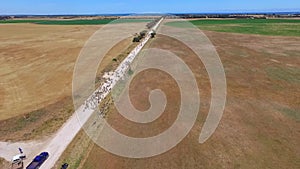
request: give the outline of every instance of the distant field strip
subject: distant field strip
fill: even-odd
[[[209,19],[205,20],[204,19],[200,20],[189,21],[193,24],[203,30],[207,30],[211,31],[222,32],[238,33],[247,34],[258,34],[262,35],[283,36],[300,36],[300,20],[296,19],[221,19],[215,20]],[[185,25],[184,22],[171,22],[166,24],[170,26],[182,27]]]
[[[113,19],[101,19],[95,20],[95,19],[93,20],[2,20],[1,19],[0,24],[9,24],[16,23],[14,24],[21,23],[31,23],[35,24],[52,25],[102,25],[110,23],[110,22],[115,23],[125,23],[144,22],[149,22],[153,20],[149,19],[117,19],[119,20]]]

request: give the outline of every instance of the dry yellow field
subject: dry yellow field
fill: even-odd
[[[149,169],[162,168],[182,169],[207,168],[299,168],[299,144],[300,140],[299,133],[299,102],[300,82],[299,37],[280,37],[209,32],[205,32],[216,48],[224,65],[227,81],[227,101],[223,117],[218,128],[211,138],[203,144],[198,143],[199,134],[207,114],[210,102],[210,84],[204,66],[191,51],[182,44],[174,39],[160,35],[151,43],[150,47],[172,51],[184,60],[194,73],[198,83],[201,99],[201,105],[198,117],[194,127],[185,139],[179,144],[168,152],[150,158],[138,159],[124,158],[110,153],[95,144],[87,156],[83,156],[82,168],[87,169],[101,168],[106,169],[116,169],[125,168],[138,169],[145,168]],[[124,118],[112,105],[107,120],[111,126],[123,134],[134,137],[150,137],[160,133],[172,125],[178,114],[179,104],[178,88],[172,79],[166,74],[156,70],[147,70],[135,77],[130,87],[130,97],[133,104],[140,110],[147,110],[150,105],[148,99],[150,90],[158,88],[164,91],[168,100],[168,103],[164,112],[159,119],[147,124],[140,124],[132,122]]]
[[[0,76],[1,80],[0,93],[0,120],[7,119],[15,116],[33,111],[44,107],[59,100],[65,96],[71,94],[71,84],[73,68],[77,57],[81,49],[85,42],[100,26],[49,26],[30,24],[0,25]]]
[[[67,96],[71,96],[71,88],[72,76],[75,63],[81,49],[90,36],[102,26],[62,26],[26,24],[10,24],[8,25],[0,25],[0,85],[0,120],[2,120],[43,108],[48,105],[56,102]],[[106,64],[122,50],[127,48],[130,43],[130,38],[120,43],[109,52],[102,64]]]
[[[73,114],[74,110],[72,102],[72,79],[75,63],[81,50],[85,43],[93,33],[101,28],[101,26],[62,26],[27,24],[6,24],[0,26],[0,104],[0,140],[7,141],[29,140],[42,138],[52,134]],[[98,69],[99,76],[107,67],[111,67],[116,64],[111,60],[114,58],[122,59],[129,48],[135,45],[131,42],[131,38],[127,38],[115,45],[106,55]]]

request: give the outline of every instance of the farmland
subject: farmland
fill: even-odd
[[[27,19],[29,20],[4,20],[0,21],[0,24],[10,24],[29,23],[45,25],[104,25],[112,22],[113,23],[123,23],[140,22],[149,22],[152,20],[148,19],[118,19],[120,20],[112,19],[92,19],[86,20],[88,19],[76,20],[33,20]]]
[[[81,49],[87,39],[96,31],[102,27],[95,25],[90,26],[74,25],[76,26],[53,25],[21,24],[5,24],[0,27],[1,70],[0,107],[0,140],[11,140],[15,141],[20,140],[37,139],[52,134],[71,116],[74,111],[71,97],[72,75],[75,63]],[[116,65],[112,60],[113,58],[120,59],[124,58],[128,49],[133,47],[130,37],[119,43],[108,52],[99,69],[100,74],[103,70]]]
[[[82,161],[81,167],[90,169],[102,167],[100,168],[181,168],[297,168],[297,164],[299,148],[297,145],[299,141],[299,115],[300,111],[299,102],[299,77],[300,54],[299,37],[281,36],[266,36],[243,34],[222,33],[211,31],[205,31],[205,33],[216,47],[224,66],[227,79],[227,102],[223,118],[216,132],[208,142],[202,145],[197,142],[200,130],[203,125],[208,110],[210,95],[210,85],[204,66],[190,50],[174,39],[161,35],[151,42],[148,47],[172,51],[184,60],[190,67],[195,74],[200,91],[201,105],[197,122],[188,136],[173,149],[161,155],[145,159],[132,159],[120,157],[107,152],[95,144],[89,153]],[[136,108],[140,110],[147,110],[150,106],[148,100],[149,91],[158,88],[164,91],[168,100],[168,105],[160,118],[149,124],[137,124],[123,118],[112,105],[109,110],[108,122],[117,130],[124,134],[134,137],[147,137],[155,135],[170,127],[176,118],[179,109],[178,104],[179,98],[177,85],[170,76],[160,71],[151,69],[142,72],[134,79],[130,86],[130,97]]]
[[[178,40],[159,34],[147,44],[145,48],[156,48],[173,52],[181,58],[190,68],[194,74],[200,91],[201,105],[196,123],[186,138],[174,148],[161,155],[145,159],[134,159],[119,157],[108,152],[92,142],[82,129],[57,162],[56,169],[64,162],[70,163],[70,168],[82,168],[86,169],[103,168],[137,168],[170,168],[174,169],[189,168],[298,168],[300,134],[299,136],[300,102],[298,94],[300,90],[300,45],[299,20],[271,19],[264,20],[260,19],[228,19],[226,20],[196,20],[190,21],[205,33],[217,50],[225,70],[227,81],[227,101],[224,114],[220,124],[213,136],[204,144],[198,144],[199,133],[205,121],[210,104],[211,94],[210,81],[204,65],[191,49]],[[86,40],[96,31],[111,20],[72,20],[68,21],[48,20],[16,20],[12,21],[2,21],[0,28],[0,75],[1,79],[0,96],[0,141],[15,141],[37,139],[52,135],[74,112],[71,95],[72,75],[77,57]],[[112,103],[105,107],[107,121],[117,130],[126,135],[139,138],[157,135],[171,126],[176,119],[180,106],[180,98],[179,89],[176,83],[169,74],[155,69],[149,69],[138,74],[133,80],[130,86],[130,98],[135,107],[140,111],[147,110],[150,106],[148,97],[151,90],[158,88],[165,92],[168,103],[164,112],[158,119],[148,124],[140,124],[129,121],[119,114]],[[99,68],[97,79],[105,71],[110,71],[116,68],[121,60],[131,51],[136,44],[129,38],[118,43],[108,52]],[[119,23],[146,22],[150,20],[120,20]],[[181,22],[174,21],[165,23],[170,26],[183,27]],[[112,102],[110,94],[103,102]],[[0,168],[7,162],[0,158]]]
[[[208,19],[206,20],[195,20],[189,21],[193,24],[198,27],[202,30],[221,32],[235,33],[248,34],[271,35],[269,36],[300,36],[300,20],[294,19],[218,19],[212,20]],[[171,22],[167,25],[174,26],[178,26],[178,27],[186,25],[182,22]]]

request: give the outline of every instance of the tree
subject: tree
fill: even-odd
[[[151,38],[155,38],[156,34],[156,32],[152,32],[151,34]]]

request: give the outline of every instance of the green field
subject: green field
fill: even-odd
[[[145,22],[149,22],[153,20],[149,19],[120,19],[116,20],[112,19],[101,19],[99,20],[2,20],[1,19],[0,24],[4,24],[21,23],[31,23],[35,24],[52,25],[101,25],[111,23],[109,22],[116,23],[126,23]]]
[[[206,20],[198,20],[190,21],[192,24],[198,27],[202,30],[206,30],[220,32],[240,33],[245,34],[253,34],[281,36],[300,36],[300,20],[292,19],[226,19],[214,20],[208,19]],[[170,22],[166,25],[173,26],[182,27],[186,27],[186,23],[185,25],[184,22]]]

